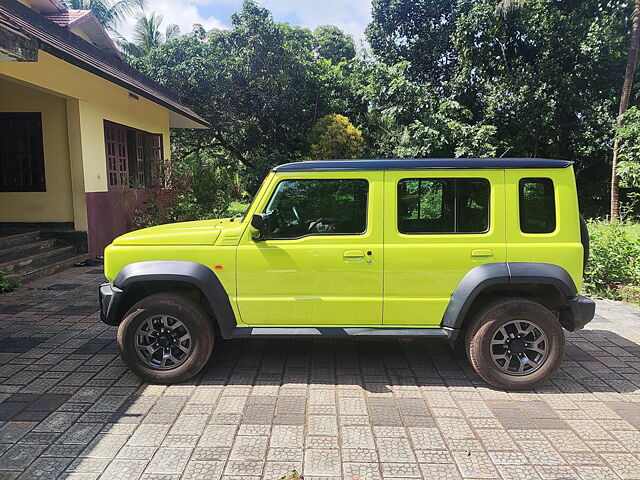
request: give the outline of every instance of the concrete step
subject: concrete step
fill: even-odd
[[[76,253],[75,247],[71,246],[64,246],[46,251],[29,255],[21,258],[0,263],[0,271],[3,271],[8,274],[17,274],[30,271],[41,267],[75,255]]]
[[[14,246],[8,248],[0,249],[0,263],[5,263],[23,258],[25,258],[35,254],[54,249],[54,248],[64,246],[63,242],[55,238],[51,238]]]
[[[78,263],[87,259],[87,253],[83,254],[73,254],[70,256],[59,259],[55,262],[35,267],[33,269],[7,275],[7,280],[10,282],[19,282],[19,284],[24,284],[43,277],[54,274],[71,267]]]
[[[41,235],[39,231],[32,231],[28,232],[23,232],[4,235],[0,236],[0,250],[4,250],[13,247],[31,243],[36,242],[41,239]]]

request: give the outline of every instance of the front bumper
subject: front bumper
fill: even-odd
[[[581,329],[594,318],[596,305],[592,299],[584,296],[577,296],[568,299],[569,303],[569,307],[560,312],[560,320],[563,327],[570,331],[576,331]]]
[[[120,310],[119,305],[122,298],[122,291],[110,283],[102,283],[99,288],[100,317],[103,322],[109,325],[118,325],[120,320],[119,312]]]

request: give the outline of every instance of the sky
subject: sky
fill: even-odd
[[[285,21],[293,25],[308,27],[312,29],[319,25],[330,24],[335,25],[354,36],[357,42],[364,39],[364,29],[370,21],[371,0],[258,0],[258,3],[270,10],[277,21]],[[154,11],[164,17],[163,27],[170,23],[174,23],[178,25],[183,33],[190,31],[193,24],[198,23],[203,25],[205,29],[218,28],[226,28],[230,23],[230,15],[241,8],[242,0],[146,0],[146,12]],[[131,28],[135,19],[130,18],[126,25],[122,25],[117,29],[125,36],[130,38]]]

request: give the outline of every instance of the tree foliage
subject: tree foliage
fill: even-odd
[[[345,61],[352,60],[356,54],[356,49],[354,40],[352,36],[345,33],[338,27],[331,25],[324,25],[316,28],[313,33],[314,39],[314,51],[320,56],[336,64]]]
[[[620,124],[616,127],[616,138],[619,143],[619,155],[618,172],[621,178],[622,184],[621,186],[629,188],[640,188],[640,110],[635,106],[623,113]]]
[[[372,0],[372,21],[365,32],[372,50],[355,54],[354,40],[336,27],[322,26],[313,31],[275,21],[268,10],[249,0],[232,16],[230,29],[206,31],[197,25],[190,33],[150,47],[148,55],[131,61],[137,68],[177,92],[180,98],[212,124],[212,130],[175,132],[174,146],[178,159],[195,153],[238,175],[244,188],[252,193],[266,173],[275,164],[317,156],[346,156],[320,153],[313,128],[326,115],[346,117],[363,136],[363,157],[456,157],[493,156],[566,158],[575,161],[582,209],[589,215],[605,214],[608,203],[608,181],[619,91],[628,47],[631,6],[627,0]]]
[[[148,15],[142,12],[137,18],[133,28],[133,41],[129,41],[122,37],[117,38],[117,43],[120,49],[127,55],[140,58],[148,54],[154,49],[166,42],[178,38],[181,34],[179,26],[175,24],[168,24],[164,32],[160,29],[163,21],[163,16],[152,12]]]
[[[354,127],[346,116],[335,114],[331,114],[323,117],[318,121],[311,132],[311,158],[315,160],[332,159],[352,159],[361,158],[364,153],[364,142],[361,131]]]

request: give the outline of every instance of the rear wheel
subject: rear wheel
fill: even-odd
[[[211,355],[214,341],[214,331],[211,320],[199,305],[187,297],[170,293],[159,293],[144,298],[135,304],[127,313],[118,330],[117,340],[121,356],[128,367],[136,374],[149,382],[158,383],[175,383],[188,380],[200,371]]]
[[[476,372],[487,382],[499,388],[510,390],[526,390],[536,387],[556,374],[561,365],[565,348],[564,334],[558,319],[546,308],[538,303],[529,300],[515,298],[500,300],[490,304],[476,315],[469,327],[466,338],[466,348],[469,359]]]

